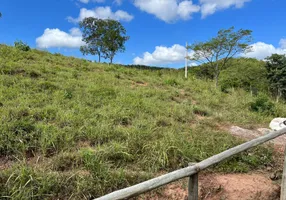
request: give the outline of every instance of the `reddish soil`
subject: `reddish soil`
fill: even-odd
[[[282,169],[284,147],[286,143],[286,136],[281,136],[271,141],[278,155],[276,166],[273,168],[268,166],[267,170],[260,172],[254,172],[246,174],[211,174],[205,173],[199,177],[199,199],[202,200],[278,200],[280,195],[280,187],[278,183],[271,180],[271,178],[274,180],[281,179],[281,176],[277,176],[277,172]],[[137,199],[164,200],[176,200],[187,199],[188,192],[187,191],[187,180],[183,180],[178,182],[170,184],[156,191],[141,196]],[[236,126],[230,127],[223,127],[224,130],[237,137],[243,138],[247,140],[250,140],[268,133],[270,129],[262,129],[250,130],[241,128]],[[278,171],[274,169],[275,168],[279,169]]]
[[[141,86],[145,87],[148,86],[148,83],[140,81],[135,81],[137,82],[133,81],[132,82],[132,86],[130,87],[134,88],[136,86]]]
[[[12,161],[7,157],[0,157],[0,171],[3,170],[7,169],[11,167],[13,163],[13,161]]]
[[[269,178],[262,174],[256,173],[250,174],[207,174],[199,176],[199,199],[202,200],[278,200],[280,193],[280,186],[272,182]],[[137,199],[144,200],[148,200],[146,199],[155,200],[182,200],[187,199],[187,180],[184,180],[177,183],[170,184],[163,188],[149,194],[142,195]]]

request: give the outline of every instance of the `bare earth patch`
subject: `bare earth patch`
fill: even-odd
[[[217,174],[212,176],[208,175],[205,179],[201,181],[201,199],[210,200],[219,200],[223,199],[232,200],[274,200],[279,199],[280,187],[272,182],[270,179],[261,174],[229,174],[221,175]]]
[[[278,200],[280,195],[280,186],[271,180],[271,176],[274,176],[266,172],[254,172],[246,174],[212,174],[204,173],[199,175],[199,199],[204,200],[274,200]],[[172,200],[187,199],[188,194],[187,189],[187,179],[170,184],[156,191],[141,196],[137,199],[168,200]],[[251,140],[269,133],[271,129],[261,128],[253,130],[246,129],[236,126],[232,126],[230,127],[221,128],[233,135],[247,140]],[[268,143],[274,144],[275,150],[279,153],[283,153],[286,142],[286,137],[284,134]]]
[[[12,161],[7,157],[0,157],[0,171],[3,170],[5,170],[9,168],[13,165],[13,161]]]
[[[280,187],[262,174],[256,173],[251,174],[207,174],[199,176],[199,199],[204,200],[278,200],[280,193]],[[144,195],[137,199],[141,199],[164,200],[164,199],[171,200],[178,200],[187,199],[187,179],[176,183],[170,184],[156,192]]]
[[[137,86],[141,86],[145,87],[148,86],[148,83],[141,81],[132,81],[132,86],[131,87],[133,88]]]

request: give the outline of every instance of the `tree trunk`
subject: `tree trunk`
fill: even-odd
[[[215,79],[215,87],[218,88],[218,76],[216,76]]]
[[[218,83],[219,73],[219,69],[218,64],[216,64],[215,69],[215,85],[217,89],[218,87]]]
[[[110,64],[114,63],[113,62],[114,54],[111,54],[110,59]]]
[[[101,56],[99,52],[98,54],[98,61],[100,64],[101,60]]]

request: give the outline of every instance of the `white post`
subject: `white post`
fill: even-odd
[[[188,78],[188,50],[187,46],[188,48],[188,44],[186,41],[186,51],[185,64],[185,78]]]

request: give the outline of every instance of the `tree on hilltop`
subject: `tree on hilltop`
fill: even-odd
[[[239,54],[244,53],[251,51],[249,44],[252,40],[251,34],[252,32],[251,30],[247,30],[241,29],[237,31],[234,31],[234,27],[230,27],[229,29],[221,29],[216,36],[205,42],[198,42],[191,45],[186,48],[193,50],[193,55],[188,57],[188,59],[202,63],[207,63],[214,71],[215,85],[218,86],[218,81],[221,70],[225,67],[228,61],[233,57]]]
[[[86,44],[87,45],[83,46],[80,47],[80,51],[85,55],[91,54],[92,55],[98,55],[98,62],[102,61],[101,60],[101,54],[103,51],[104,46],[103,42],[104,30],[104,24],[105,24],[104,20],[91,17],[87,18],[86,18],[81,22],[80,23],[80,28],[83,28],[83,39],[82,39]]]
[[[110,63],[112,63],[113,59],[117,52],[124,52],[125,48],[124,44],[129,38],[129,36],[126,36],[126,31],[124,27],[123,27],[121,23],[115,20],[108,19],[106,20],[90,17],[84,19],[81,23],[80,21],[80,26],[83,30],[83,40],[87,45],[80,47],[81,52],[85,55],[91,54],[92,55],[98,55],[98,60],[100,63],[100,58],[102,57],[110,60]]]

